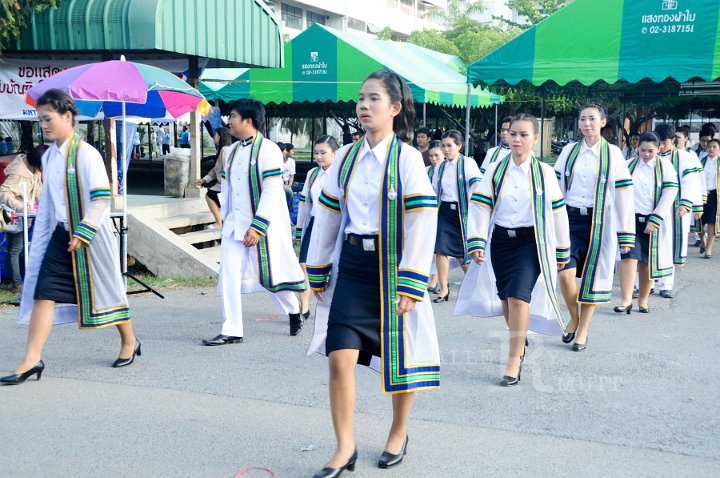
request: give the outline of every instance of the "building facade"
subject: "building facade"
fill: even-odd
[[[319,23],[341,31],[374,35],[389,26],[392,30],[393,39],[401,40],[410,35],[413,31],[427,29],[443,29],[442,25],[435,23],[426,17],[426,13],[434,7],[447,8],[447,0],[305,0],[266,0],[265,3],[281,18],[283,31],[292,38],[313,24]]]

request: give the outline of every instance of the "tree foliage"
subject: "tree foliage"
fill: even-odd
[[[428,10],[426,14],[426,18],[447,28],[454,28],[462,19],[470,19],[481,14],[485,11],[485,6],[483,1],[477,0],[473,1],[467,0],[448,0],[446,8],[434,7]]]
[[[39,12],[49,7],[57,7],[60,0],[0,0],[0,51],[9,44],[18,38],[22,29],[27,25],[27,20],[33,10]]]
[[[392,34],[393,30],[390,26],[386,26],[386,27],[379,31],[377,34],[378,39],[383,40],[392,40]]]
[[[553,14],[567,4],[574,0],[507,0],[507,7],[513,9],[520,15],[526,19],[527,23],[520,24],[504,18],[495,17],[495,19],[503,23],[512,27],[526,29],[538,23],[548,16]]]
[[[407,41],[416,45],[446,54],[460,56],[460,51],[455,43],[446,38],[442,33],[436,30],[428,29],[430,30],[419,30],[414,32],[408,37]]]

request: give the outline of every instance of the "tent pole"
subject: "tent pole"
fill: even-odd
[[[498,122],[498,105],[496,102],[495,107],[495,119],[494,123],[495,131],[495,142],[494,146],[497,147],[498,145],[498,128],[497,130]]]
[[[546,95],[544,86],[542,88],[541,104],[540,133],[540,143],[541,141],[540,150],[540,160],[543,161],[544,155],[544,128],[545,106],[545,95]]]
[[[625,127],[626,107],[624,100],[622,103],[622,115],[621,119],[622,131],[622,138],[618,138],[618,143],[619,141],[618,148],[619,146],[622,150],[622,141],[625,137],[626,131]],[[629,139],[629,132],[627,132],[628,136],[628,141]],[[629,140],[628,142],[628,147],[629,145]]]
[[[471,94],[471,90],[472,86],[469,82],[467,85],[466,107],[465,130],[465,145],[464,154],[467,155],[469,154],[470,132],[470,116]]]
[[[422,122],[423,127],[426,127],[427,125],[427,115],[426,102],[423,102],[423,124]]]

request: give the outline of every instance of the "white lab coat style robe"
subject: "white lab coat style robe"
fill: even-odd
[[[556,286],[557,280],[557,264],[569,262],[570,242],[568,221],[564,198],[560,190],[552,167],[533,158],[528,174],[528,186],[533,192],[533,203],[526,206],[533,209],[535,236],[541,272],[532,293],[530,305],[531,312],[530,330],[547,335],[564,335],[566,325],[560,312]],[[472,197],[470,204],[468,234],[468,253],[484,250],[485,261],[482,265],[472,262],[460,288],[454,315],[468,315],[480,317],[503,316],[502,304],[499,298],[491,259],[492,247],[491,240],[497,206],[503,201],[502,188],[497,187],[506,173],[511,157],[506,157],[491,164],[485,174],[478,190]]]
[[[614,269],[619,247],[634,247],[635,235],[634,198],[630,174],[620,149],[601,138],[599,147],[600,155],[598,173],[594,181],[594,189],[593,224],[588,255],[585,265],[581,275],[578,303],[605,303],[611,300]],[[567,197],[568,188],[572,186],[574,161],[580,148],[580,143],[572,143],[565,146],[554,166],[563,194]]]
[[[669,155],[658,156],[667,160],[673,168],[676,176],[674,180],[680,186],[672,206],[671,217],[674,218],[670,221],[674,265],[684,265],[687,260],[688,237],[692,220],[692,214],[688,213],[681,218],[677,217],[678,210],[681,206],[687,208],[690,212],[695,211],[702,212],[703,198],[706,194],[705,182],[702,173],[702,166],[694,153],[674,148]]]
[[[653,194],[654,208],[648,219],[649,223],[653,224],[658,228],[651,234],[648,258],[648,271],[650,280],[660,279],[671,275],[673,271],[673,240],[674,226],[673,215],[675,210],[673,206],[678,192],[678,176],[670,161],[664,158],[658,157],[655,166]],[[628,162],[628,167],[631,174],[635,178],[636,171],[642,160],[638,156]]]
[[[295,231],[295,239],[302,241],[309,225],[310,221],[315,213],[316,199],[312,194],[313,187],[322,187],[327,179],[327,172],[318,166],[310,170],[307,174],[299,200],[297,221],[297,225]]]
[[[421,154],[415,149],[392,138],[389,156],[381,163],[385,169],[379,209],[379,246],[378,257],[382,276],[378,292],[383,316],[378,318],[381,324],[381,357],[372,357],[370,367],[382,373],[383,393],[390,394],[438,387],[440,378],[440,358],[433,313],[426,290],[433,253],[434,240],[437,222],[437,200],[425,171]],[[327,286],[317,307],[314,334],[308,350],[308,355],[315,353],[325,355],[328,317],[338,273],[338,264],[345,238],[344,231],[349,221],[346,198],[353,194],[353,188],[363,187],[352,183],[353,173],[363,142],[341,148],[332,167],[328,169],[328,175],[315,216],[315,221],[308,254],[307,269],[311,288],[318,292]],[[401,317],[389,314],[395,301],[402,295],[418,300],[415,309]],[[402,248],[390,249],[391,238],[402,238]],[[390,169],[398,183],[391,189]],[[393,161],[394,144],[399,150],[399,156]],[[396,218],[386,212],[396,207]],[[395,294],[390,293],[392,284],[396,284]]]
[[[511,151],[509,147],[503,145],[499,145],[488,150],[484,159],[479,169],[480,169],[481,174],[485,174],[490,165],[499,160],[503,159],[511,153]]]
[[[113,232],[110,217],[110,203],[111,193],[109,181],[101,155],[91,146],[74,136],[59,146],[54,142],[42,157],[45,186],[41,194],[18,318],[18,323],[25,325],[30,323],[35,291],[41,266],[49,241],[58,222],[66,222],[71,230],[68,234],[68,244],[72,236],[88,244],[72,254],[76,289],[77,304],[59,304],[55,305],[54,325],[76,323],[83,329],[95,329],[116,325],[130,319],[128,302],[120,269],[118,242]],[[65,212],[64,217],[56,218],[56,205],[63,203]]]
[[[304,275],[293,249],[291,225],[285,202],[282,178],[282,154],[276,144],[264,138],[258,133],[252,145],[243,146],[241,141],[223,149],[224,167],[220,198],[223,221],[223,241],[235,241],[242,242],[248,229],[252,229],[260,235],[260,241],[252,250],[250,267],[242,267],[239,263],[237,269],[245,272],[241,278],[236,272],[228,271],[221,265],[219,280],[241,280],[243,294],[265,290],[270,292],[291,291],[302,291],[305,287]],[[218,283],[218,294],[223,289]]]

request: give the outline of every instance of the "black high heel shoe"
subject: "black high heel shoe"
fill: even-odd
[[[562,342],[568,344],[572,342],[575,338],[576,333],[577,331],[577,327],[576,330],[570,333],[566,333],[562,338]]]
[[[431,301],[434,303],[438,303],[447,302],[449,299],[450,293],[448,290],[448,292],[445,296],[441,297],[439,296]]]
[[[304,313],[301,314],[303,318],[304,321],[307,321],[309,318],[310,314],[310,310],[308,308],[308,311]]]
[[[347,462],[339,468],[332,468],[326,467],[321,470],[312,477],[314,478],[336,478],[341,476],[342,472],[346,470],[350,471],[354,471],[358,455],[357,449],[356,447],[353,454]]]
[[[517,385],[519,382],[521,377],[522,363],[521,364],[518,370],[518,374],[517,377],[513,377],[505,375],[502,379],[499,385],[503,387],[508,387]]]
[[[383,452],[378,462],[379,468],[386,469],[391,468],[398,465],[402,462],[404,457],[407,452],[408,437],[407,434],[400,452],[396,455],[383,450]]]
[[[572,349],[572,350],[577,352],[586,350],[586,345],[588,340],[586,337],[586,342],[581,344],[576,342],[576,343],[573,344]]]
[[[41,359],[35,366],[25,372],[19,374],[15,374],[7,376],[0,378],[0,383],[7,385],[15,385],[20,384],[24,382],[33,375],[37,374],[37,381],[39,381],[44,370],[45,366],[44,362]]]
[[[436,286],[432,288],[428,287],[427,291],[428,293],[437,294],[440,292],[440,287],[438,286]]]
[[[638,306],[638,311],[641,313],[649,313],[649,307],[646,307]]]
[[[629,315],[631,314],[631,311],[633,307],[632,304],[628,305],[615,306],[613,310],[617,313],[623,313],[623,312]]]
[[[136,355],[141,357],[141,345],[140,341],[136,338],[136,344],[135,349],[131,357],[123,359],[119,357],[112,365],[113,368],[118,368],[127,366],[133,363],[135,359]]]

